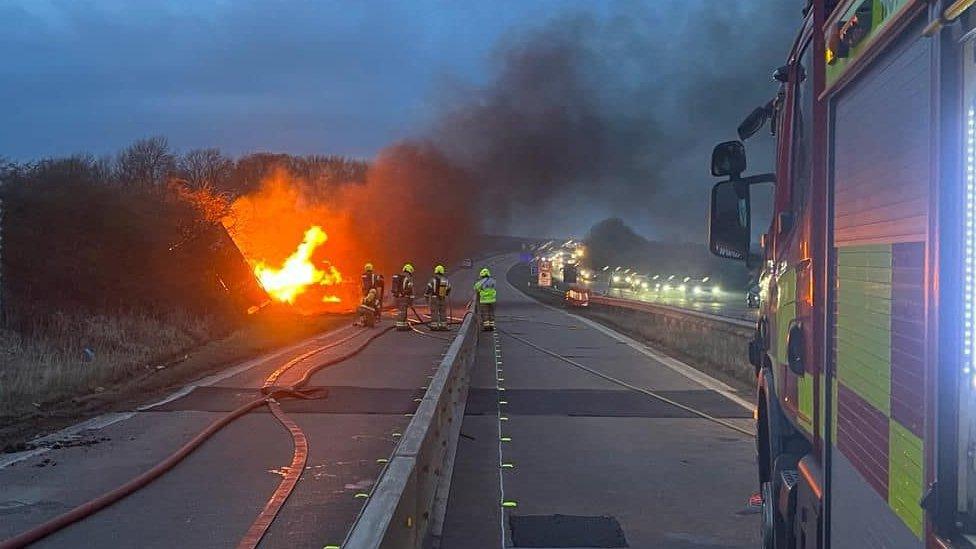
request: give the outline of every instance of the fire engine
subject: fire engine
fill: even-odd
[[[717,144],[712,155],[712,175],[725,178],[711,188],[708,246],[715,255],[744,262],[764,284],[759,320],[748,351],[756,372],[757,457],[764,547],[973,547],[976,538],[976,140],[976,15],[972,0],[813,0],[796,6],[804,18],[786,62],[772,73],[779,93],[750,114],[738,128],[739,140]],[[776,136],[775,174],[746,175],[745,141],[767,125]],[[772,222],[753,228],[753,198],[770,185],[773,191]]]

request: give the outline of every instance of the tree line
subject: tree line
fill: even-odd
[[[165,314],[175,310],[202,315],[225,315],[231,320],[240,310],[228,307],[225,283],[214,270],[216,261],[210,252],[220,237],[207,233],[208,240],[199,242],[197,227],[214,224],[234,198],[254,190],[275,170],[284,170],[321,193],[337,185],[364,183],[369,165],[366,161],[342,156],[300,156],[260,152],[233,158],[212,147],[176,152],[162,136],[138,140],[115,154],[101,157],[83,154],[24,162],[0,161],[0,196],[4,200],[2,276],[4,314],[12,328],[28,331],[44,317],[64,311],[102,313],[142,311]],[[216,211],[200,207],[200,200],[186,200],[187,192],[210,198]]]
[[[136,141],[114,155],[96,156],[84,154],[18,163],[0,158],[0,183],[5,184],[46,177],[55,174],[82,178],[85,182],[130,187],[161,188],[174,179],[180,180],[192,189],[207,189],[239,195],[255,190],[262,180],[274,169],[281,169],[314,185],[324,187],[345,183],[364,183],[369,164],[365,160],[336,155],[296,155],[262,152],[248,154],[235,159],[223,153],[217,148],[199,148],[180,153],[174,150],[164,136],[155,136]]]

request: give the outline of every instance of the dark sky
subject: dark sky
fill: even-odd
[[[0,5],[0,154],[19,160],[78,152],[110,153],[138,137],[163,133],[178,148],[217,146],[233,154],[257,149],[370,156],[390,141],[410,134],[430,115],[436,87],[448,78],[479,82],[487,77],[489,54],[503,34],[566,11],[587,9],[588,1],[403,1],[145,0],[4,0]]]
[[[585,192],[585,205],[571,195],[549,204],[551,210],[580,214],[571,222],[562,214],[556,232],[582,233],[590,223],[608,215],[622,215],[648,235],[666,237],[699,228],[703,214],[675,223],[667,222],[668,201],[695,197],[690,211],[702,211],[710,144],[733,137],[738,120],[775,92],[768,75],[786,56],[792,34],[801,22],[802,0],[491,0],[287,1],[279,0],[0,0],[0,155],[17,161],[86,151],[98,155],[114,152],[139,137],[164,134],[175,148],[217,147],[233,155],[258,150],[370,157],[392,141],[439,131],[446,112],[464,111],[464,101],[491,101],[511,94],[493,92],[511,70],[512,50],[557,41],[572,42],[572,58],[581,60],[570,78],[585,96],[582,103],[606,135],[602,162],[578,173],[574,185],[604,186],[599,193]],[[534,231],[547,229],[549,222],[512,224]]]

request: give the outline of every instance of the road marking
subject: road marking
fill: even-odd
[[[263,363],[273,361],[288,353],[324,338],[334,336],[352,329],[352,325],[312,337],[267,355],[263,355],[247,361],[237,366],[209,376],[187,385],[156,402],[138,407],[137,411],[144,412],[180,399],[199,387],[211,386],[247,371]]]
[[[501,392],[503,389],[500,384],[499,375],[501,360],[500,339],[497,332],[492,332],[492,344],[494,351],[494,362],[496,373],[496,386],[498,403],[496,407],[497,413],[498,449],[498,467],[500,502],[502,508],[500,514],[500,544],[502,549],[506,549],[505,512],[506,508],[514,508],[517,504],[513,501],[509,501],[505,499],[504,474],[505,462],[503,456],[503,450],[502,443],[511,441],[511,437],[503,436],[502,425],[502,414],[501,407],[503,403],[508,404],[501,400]]]
[[[347,326],[311,337],[287,347],[249,360],[239,365],[206,377],[185,386],[159,401],[138,407],[133,412],[114,412],[97,416],[29,441],[30,443],[43,445],[74,438],[84,431],[98,431],[136,416],[138,412],[144,412],[184,397],[198,387],[213,385],[251,369],[263,363],[275,360],[288,353],[323,338],[333,336],[349,330],[352,326]],[[28,450],[0,456],[0,470],[15,464],[50,451],[49,447],[44,446]]]
[[[705,387],[721,394],[737,404],[750,411],[754,410],[754,405],[736,394],[732,387],[713,377],[672,357],[662,354],[631,338],[610,328],[590,319],[580,316],[580,320],[592,328],[618,341],[625,343],[632,349],[662,364],[676,372]]]
[[[619,332],[581,315],[576,315],[531,298],[512,285],[506,277],[505,284],[518,295],[553,311],[579,320],[588,326],[628,346],[638,352],[693,381],[724,396],[735,403],[750,411],[754,411],[754,405],[736,394],[731,386],[703,372],[672,357],[663,354]]]
[[[81,432],[99,430],[128,419],[134,416],[137,412],[121,412],[104,414],[67,427],[53,433],[34,439],[30,443],[42,446],[21,452],[11,453],[0,458],[0,469],[4,468],[41,454],[47,453],[51,449],[45,445],[52,444],[56,442],[71,440],[77,438]]]

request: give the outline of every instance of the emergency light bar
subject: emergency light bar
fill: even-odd
[[[976,228],[973,223],[976,219],[976,110],[971,105],[967,114],[966,177],[965,189],[964,262],[964,308],[963,331],[963,372],[969,379],[972,386],[976,390],[976,373],[973,362],[976,351],[974,347],[974,301],[976,301],[976,254]]]

